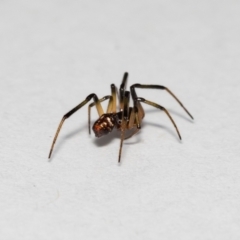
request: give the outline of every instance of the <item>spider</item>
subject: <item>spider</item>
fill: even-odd
[[[181,141],[181,136],[176,124],[168,111],[164,107],[160,105],[137,96],[135,88],[156,89],[165,90],[176,100],[189,116],[193,119],[193,117],[176,96],[166,87],[160,85],[156,85],[134,84],[130,87],[130,92],[126,91],[126,87],[127,83],[128,73],[124,73],[122,82],[120,86],[119,93],[119,112],[117,109],[117,89],[115,85],[111,83],[111,95],[104,96],[103,98],[99,99],[96,94],[93,93],[87,96],[86,99],[74,108],[64,115],[58,127],[53,140],[49,154],[49,158],[50,158],[56,141],[63,124],[66,119],[68,118],[85,105],[91,100],[93,99],[93,101],[88,107],[88,122],[89,134],[91,134],[90,121],[91,108],[95,105],[99,116],[99,119],[94,123],[92,128],[94,132],[96,137],[101,137],[111,132],[115,128],[121,131],[121,136],[118,160],[120,164],[123,141],[131,137],[138,132],[141,128],[141,123],[145,115],[143,108],[141,104],[142,103],[148,104],[165,112],[175,128],[179,138]],[[102,102],[109,99],[108,105],[106,113],[104,113],[101,103]],[[133,132],[129,136],[125,137],[125,130],[133,129]],[[130,96],[132,97],[133,103],[133,107],[129,107]]]

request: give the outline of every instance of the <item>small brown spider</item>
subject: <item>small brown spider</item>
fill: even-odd
[[[145,114],[141,102],[142,102],[157,108],[164,111],[170,119],[176,130],[181,141],[181,136],[177,127],[174,121],[168,111],[162,106],[137,96],[135,88],[140,88],[157,89],[166,90],[181,106],[192,119],[193,119],[192,115],[188,111],[173,93],[167,88],[163,86],[159,85],[149,85],[135,84],[130,87],[130,92],[125,90],[126,89],[128,73],[125,73],[123,77],[122,84],[120,85],[119,102],[119,110],[117,113],[117,89],[115,85],[111,83],[111,95],[108,95],[100,99],[98,99],[97,95],[93,93],[87,96],[86,99],[70,111],[64,115],[58,127],[50,149],[49,158],[50,158],[57,138],[63,124],[65,120],[86,104],[92,99],[95,101],[88,106],[88,118],[89,134],[91,133],[90,126],[90,111],[91,107],[96,106],[98,112],[99,118],[94,124],[92,128],[94,132],[96,137],[100,137],[109,133],[113,130],[114,127],[121,130],[121,137],[119,153],[118,161],[119,163],[121,159],[121,155],[123,140],[130,138],[140,130],[142,120]],[[107,113],[104,113],[101,103],[109,98],[109,101],[107,109]],[[135,129],[129,137],[125,137],[125,130],[128,129]],[[133,102],[133,107],[129,107],[130,95],[132,96]]]

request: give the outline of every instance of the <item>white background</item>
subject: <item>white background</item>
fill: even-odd
[[[94,1],[47,1],[1,0],[0,5],[0,205],[0,239],[36,239],[70,240],[83,239],[125,239],[172,239],[214,239],[223,240],[240,238],[240,146],[239,140],[240,108],[239,100],[240,94],[240,2],[236,0],[222,1],[112,1],[108,0]],[[134,83],[161,84],[171,88],[196,119],[192,122],[173,98],[162,90],[138,90],[138,95],[167,107],[176,122],[184,140],[179,141],[174,128],[164,113],[145,105],[146,115],[141,132],[124,143],[121,166],[117,164],[119,144],[119,136],[116,132],[102,139],[97,139],[92,135],[88,136],[86,106],[66,121],[60,134],[50,163],[47,158],[54,134],[63,114],[85,99],[87,95],[94,92],[100,97],[110,93],[110,84],[115,83],[118,87],[125,71],[130,72],[128,86]],[[92,122],[98,118],[94,108]]]

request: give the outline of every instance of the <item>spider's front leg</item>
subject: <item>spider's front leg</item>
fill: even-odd
[[[113,84],[111,84],[111,95],[108,95],[100,99],[99,102],[102,102],[109,99],[109,101],[107,109],[107,113],[115,113],[116,111],[116,86]],[[96,105],[95,100],[93,103],[89,104],[88,109],[88,122],[89,134],[91,134],[91,129],[90,125],[91,117],[91,107],[95,106]]]
[[[107,109],[107,113],[111,112],[112,110],[112,96],[108,95],[104,97],[99,100],[100,103],[104,101],[109,99],[109,101]],[[89,103],[88,110],[88,122],[89,134],[91,134],[91,125],[90,127],[91,123],[91,108],[97,104],[94,102],[90,104]]]
[[[86,104],[93,98],[95,104],[98,112],[99,117],[104,114],[104,112],[101,105],[99,100],[96,94],[93,93],[93,94],[88,95],[84,101],[83,101],[78,105],[63,116],[62,120],[61,120],[54,137],[49,154],[49,157],[47,158],[50,158],[56,141],[63,124],[66,119],[68,118],[82,107]]]
[[[129,105],[130,97],[130,93],[129,91],[125,91],[124,94],[122,101],[123,103],[123,110],[121,116],[122,114],[121,129],[120,127],[121,133],[121,138],[119,152],[119,156],[118,161],[120,164],[121,159],[121,155],[123,142],[125,134],[125,131],[127,127],[127,123],[129,119]]]
[[[121,133],[121,138],[120,145],[118,162],[120,163],[121,159],[121,156],[123,141],[131,137],[139,131],[141,121],[144,116],[144,111],[139,101],[135,103],[135,110],[132,109],[134,108],[129,108],[130,94],[130,92],[125,90],[124,95],[122,100],[122,104],[123,108],[120,112],[122,116],[122,118],[120,127]],[[125,130],[134,128],[136,125],[139,126],[130,136],[125,137]]]

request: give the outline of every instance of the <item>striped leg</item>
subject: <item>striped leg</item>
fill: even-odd
[[[99,115],[100,116],[104,113],[102,107],[98,98],[96,94],[91,94],[87,96],[86,99],[74,108],[63,116],[62,120],[61,120],[54,137],[49,154],[49,158],[50,158],[56,141],[60,131],[64,122],[64,121],[81,108],[86,104],[93,98]]]

